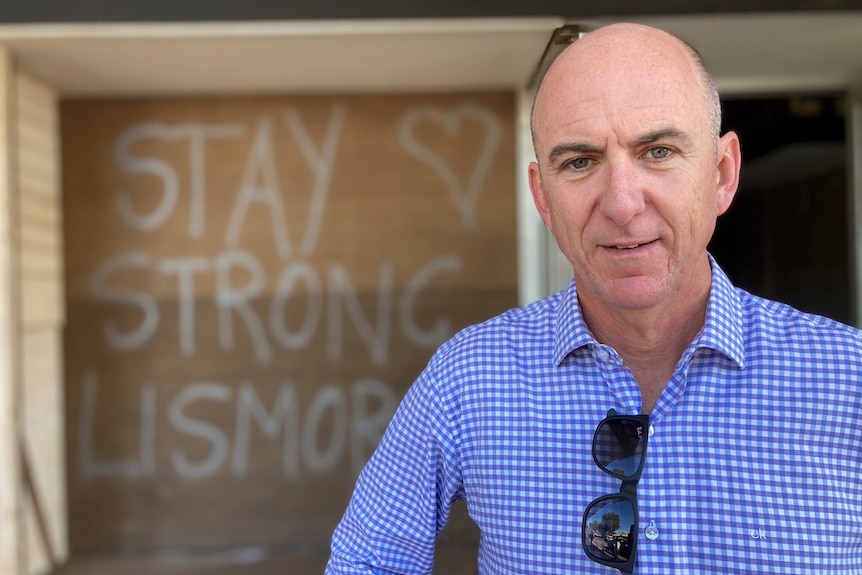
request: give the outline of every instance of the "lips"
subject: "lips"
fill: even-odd
[[[623,251],[627,250],[631,250],[654,243],[657,240],[650,240],[650,241],[635,243],[617,243],[604,245],[605,248],[619,250]]]

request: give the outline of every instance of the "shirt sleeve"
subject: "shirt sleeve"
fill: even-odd
[[[435,390],[435,380],[430,366],[412,386],[398,408],[380,444],[360,474],[349,505],[333,536],[330,556],[325,575],[368,574],[426,574],[432,571],[435,539],[448,520],[452,502],[463,498],[456,437],[440,396]]]

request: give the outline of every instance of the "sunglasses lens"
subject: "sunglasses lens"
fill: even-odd
[[[593,444],[594,457],[598,465],[606,471],[624,480],[636,476],[642,464],[646,430],[643,424],[635,419],[621,418],[604,421],[597,429]]]
[[[613,496],[607,496],[596,501],[587,508],[584,520],[583,531],[583,546],[587,554],[593,559],[606,564],[613,563],[625,563],[631,557],[636,537],[635,512],[633,504],[630,500],[623,497]]]

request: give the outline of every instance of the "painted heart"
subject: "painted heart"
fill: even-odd
[[[429,167],[442,181],[455,205],[465,226],[473,229],[476,225],[476,205],[489,169],[499,146],[501,129],[497,118],[487,109],[471,104],[465,104],[450,112],[435,108],[417,108],[409,111],[405,114],[399,127],[399,139],[407,153]],[[485,139],[476,160],[466,186],[457,178],[453,170],[439,154],[421,142],[416,137],[416,127],[424,122],[432,122],[442,127],[448,135],[454,138],[458,135],[465,122],[477,122],[482,125],[485,131]]]

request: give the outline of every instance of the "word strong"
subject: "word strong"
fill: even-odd
[[[415,318],[415,305],[426,285],[438,275],[458,272],[461,267],[460,259],[453,255],[438,256],[413,273],[398,301],[394,301],[392,264],[384,262],[380,264],[376,312],[368,313],[363,310],[347,269],[341,264],[333,262],[323,274],[308,262],[299,261],[286,264],[281,270],[270,296],[268,317],[260,317],[252,303],[264,294],[267,284],[266,272],[261,262],[250,253],[235,250],[223,252],[211,258],[190,257],[156,258],[142,251],[121,253],[100,265],[92,276],[91,289],[96,300],[136,310],[142,318],[138,325],[123,328],[109,318],[104,325],[104,337],[110,347],[117,350],[131,350],[143,347],[154,337],[161,320],[161,312],[156,298],[143,290],[112,287],[112,280],[136,273],[160,274],[174,278],[178,297],[177,327],[182,355],[188,357],[196,355],[195,315],[198,299],[195,295],[195,279],[210,275],[216,284],[210,307],[216,310],[219,340],[222,350],[231,351],[235,345],[234,316],[238,317],[251,339],[259,362],[273,358],[273,342],[284,351],[295,351],[307,348],[324,321],[328,329],[327,357],[334,361],[341,358],[345,316],[351,320],[374,362],[385,366],[388,356],[391,319],[396,316],[403,336],[418,348],[437,347],[451,332],[450,321],[440,316],[429,329],[422,329]],[[304,317],[298,327],[293,329],[285,325],[285,312],[296,298]],[[235,285],[230,281],[238,270],[248,278],[244,285]]]

